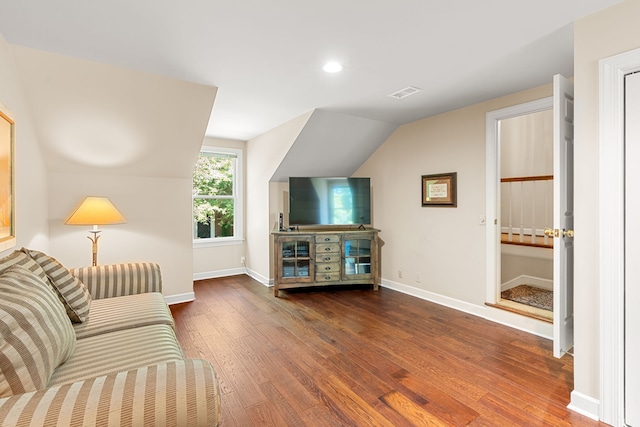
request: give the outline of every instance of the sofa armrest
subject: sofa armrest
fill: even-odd
[[[218,426],[220,419],[220,398],[217,378],[213,367],[204,360],[186,359],[113,374],[0,399],[0,425],[5,427],[16,426],[106,426],[110,425],[127,426],[157,425],[170,426]]]
[[[86,285],[93,299],[97,299],[137,294],[151,292],[162,292],[162,284],[160,268],[158,264],[154,263],[134,263],[102,265],[70,269],[71,273]]]

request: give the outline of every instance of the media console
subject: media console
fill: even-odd
[[[378,236],[379,230],[370,228],[348,229],[332,229],[302,229],[298,231],[273,231],[274,245],[274,294],[277,298],[280,289],[355,284],[370,284],[377,291],[380,280],[380,249],[382,245]]]

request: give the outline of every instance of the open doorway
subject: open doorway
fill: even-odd
[[[537,287],[548,287],[548,268],[554,265],[549,258],[554,250],[531,246],[533,238],[538,245],[545,242],[553,247],[552,239],[544,238],[544,223],[537,224],[546,218],[546,212],[554,207],[544,207],[544,203],[536,202],[539,212],[525,215],[531,208],[529,189],[533,184],[522,178],[550,175],[548,162],[553,163],[553,156],[544,143],[536,144],[536,140],[548,137],[547,115],[553,112],[554,98],[548,97],[486,113],[487,139],[487,218],[491,219],[487,224],[487,283],[486,304],[511,311],[548,322],[549,313],[529,314],[538,310],[524,304],[502,298],[502,292],[522,283],[522,276],[531,282],[528,276],[541,278],[546,281],[536,281]],[[535,183],[539,191],[546,185]],[[535,123],[541,121],[541,129],[536,129]],[[517,143],[526,134],[524,143]],[[542,160],[533,162],[539,156]]]
[[[500,307],[549,322],[553,322],[553,238],[543,232],[553,224],[553,110],[550,108],[501,119],[498,126],[500,182],[499,186],[500,204],[499,224],[501,237],[500,250],[500,293],[496,303]]]
[[[549,228],[544,229],[542,234],[554,238],[552,249],[553,257],[553,320],[548,322],[552,327],[554,347],[554,356],[559,357],[570,351],[573,345],[573,260],[574,256],[573,203],[573,157],[574,145],[573,130],[574,110],[573,87],[570,81],[560,75],[555,75],[553,79],[553,97],[546,98],[490,112],[486,114],[487,144],[486,149],[487,207],[486,238],[487,246],[486,305],[500,307],[502,280],[502,254],[501,229],[503,225],[501,195],[500,134],[499,130],[504,120],[552,109],[553,119],[553,217]],[[537,240],[539,236],[537,219],[530,226],[531,237]],[[543,326],[542,319],[530,319],[539,327]],[[521,234],[526,234],[526,225],[521,225],[520,230]]]

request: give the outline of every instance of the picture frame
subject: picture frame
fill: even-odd
[[[0,252],[16,246],[15,223],[14,164],[14,153],[15,123],[12,114],[5,106],[0,103]]]
[[[439,174],[423,175],[421,180],[422,186],[422,207],[457,207],[457,172]]]

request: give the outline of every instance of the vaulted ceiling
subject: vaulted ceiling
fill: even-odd
[[[207,128],[208,136],[247,140],[308,111],[318,109],[396,125],[549,82],[553,74],[573,75],[573,20],[620,2],[616,0],[484,0],[396,0],[392,1],[344,0],[305,1],[293,0],[185,0],[180,2],[164,0],[114,0],[107,2],[76,0],[0,0],[0,34],[13,44],[129,68],[219,88]],[[402,100],[386,96],[411,85],[423,90]],[[340,61],[345,67],[341,73],[327,74],[321,68],[328,60]]]

